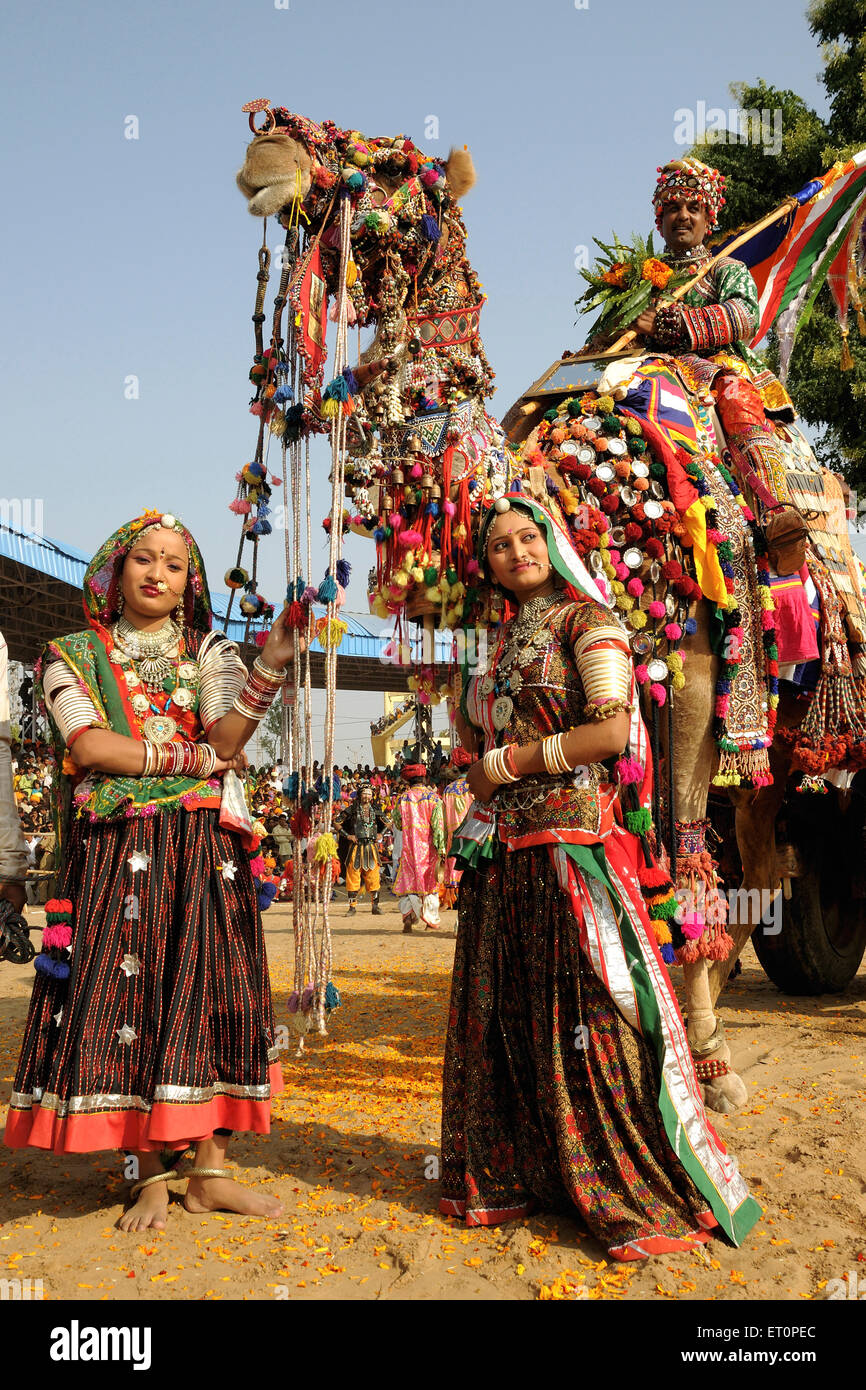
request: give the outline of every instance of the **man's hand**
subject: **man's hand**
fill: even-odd
[[[467,775],[468,785],[475,799],[486,805],[491,800],[498,788],[498,784],[489,779],[483,767],[483,762],[480,760],[473,764]]]
[[[24,885],[9,883],[0,883],[0,897],[11,902],[17,913],[23,913],[26,903],[26,893]]]
[[[651,308],[646,310],[637,318],[632,326],[635,331],[645,337],[651,337],[654,331],[657,313],[656,308]]]

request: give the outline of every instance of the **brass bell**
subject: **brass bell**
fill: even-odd
[[[435,480],[432,474],[428,472],[423,474],[420,481],[420,485],[422,489],[432,489]]]
[[[417,453],[423,451],[423,440],[417,435],[410,435],[406,442],[406,448],[409,453]]]
[[[393,470],[392,475],[393,482],[397,485],[403,485],[405,482],[405,475],[401,467]]]
[[[440,499],[442,495],[442,491],[441,487],[438,483],[434,483],[431,488],[431,499],[436,500]]]

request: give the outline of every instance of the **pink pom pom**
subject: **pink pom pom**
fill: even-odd
[[[651,601],[648,606],[648,613],[652,618],[657,619],[665,616],[666,610],[664,603],[657,601]]]
[[[635,666],[635,675],[637,680],[640,684],[644,684],[649,678],[648,667],[644,664],[639,664]]]
[[[416,462],[410,470],[410,477],[416,480],[421,478],[423,474],[423,469],[421,464]]]
[[[619,580],[623,581],[627,579],[630,572],[628,567],[624,563],[620,563],[614,566],[616,575]]]
[[[430,695],[424,691],[420,691],[417,696],[419,703],[426,705],[431,703]]]
[[[672,642],[679,640],[682,635],[682,628],[678,623],[674,622],[665,625],[664,630],[665,637]]]
[[[398,542],[402,547],[407,549],[421,545],[424,539],[420,533],[410,528],[401,532],[398,538]]]
[[[394,532],[401,530],[404,524],[404,520],[401,514],[395,511],[389,515],[389,522]]]
[[[621,757],[615,765],[616,774],[620,783],[625,784],[637,783],[641,781],[643,776],[643,770],[641,766],[635,759],[628,757]]]
[[[337,584],[337,593],[335,601],[335,607],[338,609],[343,606],[346,600],[346,595],[345,590],[342,585]]]
[[[456,504],[449,499],[443,501],[443,510],[446,515],[450,516],[454,516],[456,512]]]
[[[608,557],[611,564],[615,566],[620,563],[622,557],[618,549],[610,548],[608,552]]]
[[[270,480],[273,487],[282,486],[282,479],[272,474]]]
[[[681,925],[683,934],[687,939],[695,940],[702,936],[706,925],[704,919],[699,913],[694,912],[690,912],[685,914]]]
[[[300,601],[302,604],[307,605],[311,604],[317,601],[318,595],[315,586],[307,585],[301,596]]]
[[[630,579],[626,586],[627,593],[635,597],[639,597],[644,591],[644,586],[642,582],[638,577]]]
[[[650,692],[653,700],[660,706],[664,705],[667,697],[667,693],[664,687],[657,683],[653,683],[650,688]]]
[[[66,948],[71,944],[72,934],[70,926],[66,922],[57,925],[47,926],[43,929],[42,942],[44,948]]]
[[[479,573],[480,567],[478,561],[473,558],[466,562],[466,572],[468,576],[473,576]]]
[[[244,515],[249,513],[251,509],[251,503],[246,499],[235,499],[229,505],[229,510],[238,515]]]
[[[257,855],[256,857],[250,860],[250,869],[254,877],[263,877],[267,871],[266,865],[261,855]]]

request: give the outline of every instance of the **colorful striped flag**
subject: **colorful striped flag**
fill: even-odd
[[[820,178],[810,182],[794,196],[797,203],[776,221],[730,252],[750,267],[759,292],[759,322],[751,346],[761,341],[775,322],[778,326],[784,375],[798,328],[806,320],[830,266],[866,192],[866,148],[847,161],[834,166]],[[713,253],[723,251],[741,232],[733,232],[712,242]]]

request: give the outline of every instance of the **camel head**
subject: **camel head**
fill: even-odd
[[[469,150],[452,150],[445,162],[427,155],[404,136],[372,138],[258,103],[249,104],[264,115],[252,141],[236,180],[253,216],[274,216],[287,230],[300,225],[307,241],[318,240],[328,295],[333,298],[339,289],[341,200],[351,200],[350,258],[347,275],[349,325],[373,326],[376,336],[362,357],[374,379],[376,363],[414,362],[416,386],[412,403],[422,409],[455,405],[471,394],[489,395],[491,375],[478,335],[478,318],[484,295],[465,254],[465,230],[458,202],[476,181]],[[444,328],[435,315],[457,314]],[[376,419],[375,392],[370,405]]]

